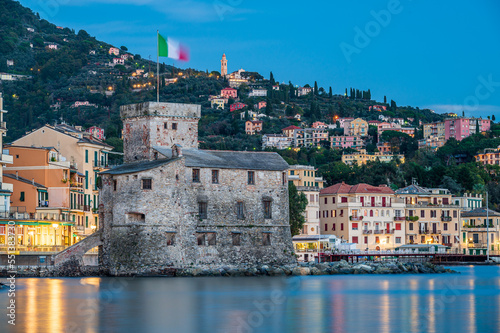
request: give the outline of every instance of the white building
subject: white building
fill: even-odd
[[[291,147],[292,143],[292,138],[290,138],[283,134],[264,134],[262,138],[262,149],[264,149],[268,147],[273,147],[281,150],[284,149]]]
[[[248,96],[251,97],[266,97],[267,95],[267,90],[265,89],[252,89]]]

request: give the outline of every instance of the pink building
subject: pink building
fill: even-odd
[[[104,129],[101,128],[96,126],[92,126],[85,131],[89,133],[93,136],[93,137],[100,140],[105,140]]]
[[[233,88],[228,87],[221,90],[221,96],[224,98],[237,98],[237,90]]]
[[[111,55],[112,54],[116,56],[118,56],[120,54],[120,50],[117,48],[111,47],[108,52]]]
[[[245,124],[246,134],[251,135],[261,132],[262,130],[263,121],[247,121]]]
[[[351,148],[355,149],[362,148],[366,145],[360,136],[332,136],[331,139],[331,147],[339,149],[344,148]]]
[[[120,58],[113,58],[113,63],[114,65],[118,64],[120,65],[124,65],[124,59]]]
[[[369,106],[369,111],[386,111],[387,109],[387,107],[382,105],[372,105],[374,106]]]
[[[255,108],[260,110],[261,109],[266,107],[267,105],[266,101],[261,101],[254,105]]]
[[[234,103],[230,105],[230,110],[231,112],[234,111],[242,109],[247,106],[246,104],[239,102],[235,103]]]
[[[319,129],[326,129],[327,127],[327,125],[325,123],[317,121],[312,124],[312,128]]]
[[[476,134],[476,128],[479,126],[480,133],[481,132],[489,131],[491,126],[491,121],[488,119],[476,118],[458,118],[454,119],[447,119],[444,121],[445,125],[445,140],[448,140],[450,138],[454,138],[459,141],[471,135]]]
[[[390,123],[386,122],[379,122],[381,123],[377,124],[377,131],[380,135],[382,131],[386,129],[390,129],[392,127]]]

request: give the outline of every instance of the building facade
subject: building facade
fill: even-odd
[[[103,268],[113,275],[157,272],[170,267],[202,267],[223,265],[239,266],[243,263],[254,265],[261,264],[289,264],[295,262],[288,219],[288,184],[287,173],[288,165],[277,153],[214,151],[198,150],[197,145],[189,147],[183,145],[186,133],[176,132],[171,141],[157,140],[145,144],[158,154],[142,154],[135,160],[126,160],[126,164],[102,173],[102,231],[104,243],[101,255]],[[137,127],[136,123],[154,114],[157,119],[149,121],[152,128],[163,127],[164,119],[174,117],[179,127],[191,128],[193,121],[197,122],[200,117],[200,106],[168,103],[144,103],[137,105],[129,105],[121,107],[121,114],[125,127]],[[125,142],[143,141],[141,132],[125,132]],[[193,131],[194,136],[197,144],[197,133]],[[124,152],[126,156],[137,154]]]
[[[349,185],[344,183],[339,183],[320,190],[320,215],[321,235],[335,235],[348,243],[357,244],[358,249],[377,250],[388,250],[404,244],[405,239],[405,223],[404,212],[405,208],[404,201],[396,198],[394,191],[385,185],[373,186],[366,184]]]
[[[351,136],[359,136],[363,137],[368,135],[368,131],[369,127],[368,122],[360,118],[357,118],[353,120],[346,120],[344,123],[344,135]]]
[[[492,210],[487,210],[484,208],[476,208],[462,213],[462,228],[461,233],[462,249],[462,253],[472,255],[487,254],[488,244],[488,237],[490,254],[500,254],[500,213]]]
[[[247,135],[253,135],[261,132],[262,131],[263,121],[255,120],[249,121],[251,120],[245,122],[245,130]]]
[[[403,199],[406,207],[406,244],[440,244],[449,247],[453,253],[458,253],[460,248],[460,241],[459,237],[460,233],[460,206],[455,204],[452,199],[452,195],[447,189],[435,188],[426,188],[413,184],[396,191],[397,196]]]
[[[333,136],[330,138],[331,142],[331,146],[332,148],[341,149],[346,148],[361,149],[365,147],[365,143],[363,139],[359,136],[349,136],[343,135],[345,136]]]
[[[400,155],[386,154],[378,152],[374,153],[367,153],[363,148],[359,153],[345,154],[342,155],[342,162],[349,165],[357,164],[359,166],[366,164],[369,160],[374,162],[378,160],[378,161],[386,163],[390,162],[394,160],[398,160],[402,163],[404,163],[405,159],[404,155]]]
[[[221,60],[221,71],[220,73],[223,78],[226,77],[227,73],[227,61],[225,53],[224,53]]]

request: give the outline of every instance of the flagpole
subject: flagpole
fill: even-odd
[[[159,103],[159,92],[160,86],[159,81],[160,83],[159,76],[159,30],[157,30],[157,103]]]

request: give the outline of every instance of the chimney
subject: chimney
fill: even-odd
[[[35,182],[33,177],[32,180],[32,185],[35,185]]]
[[[178,144],[174,144],[172,147],[172,158],[181,157],[182,155],[182,146]]]

